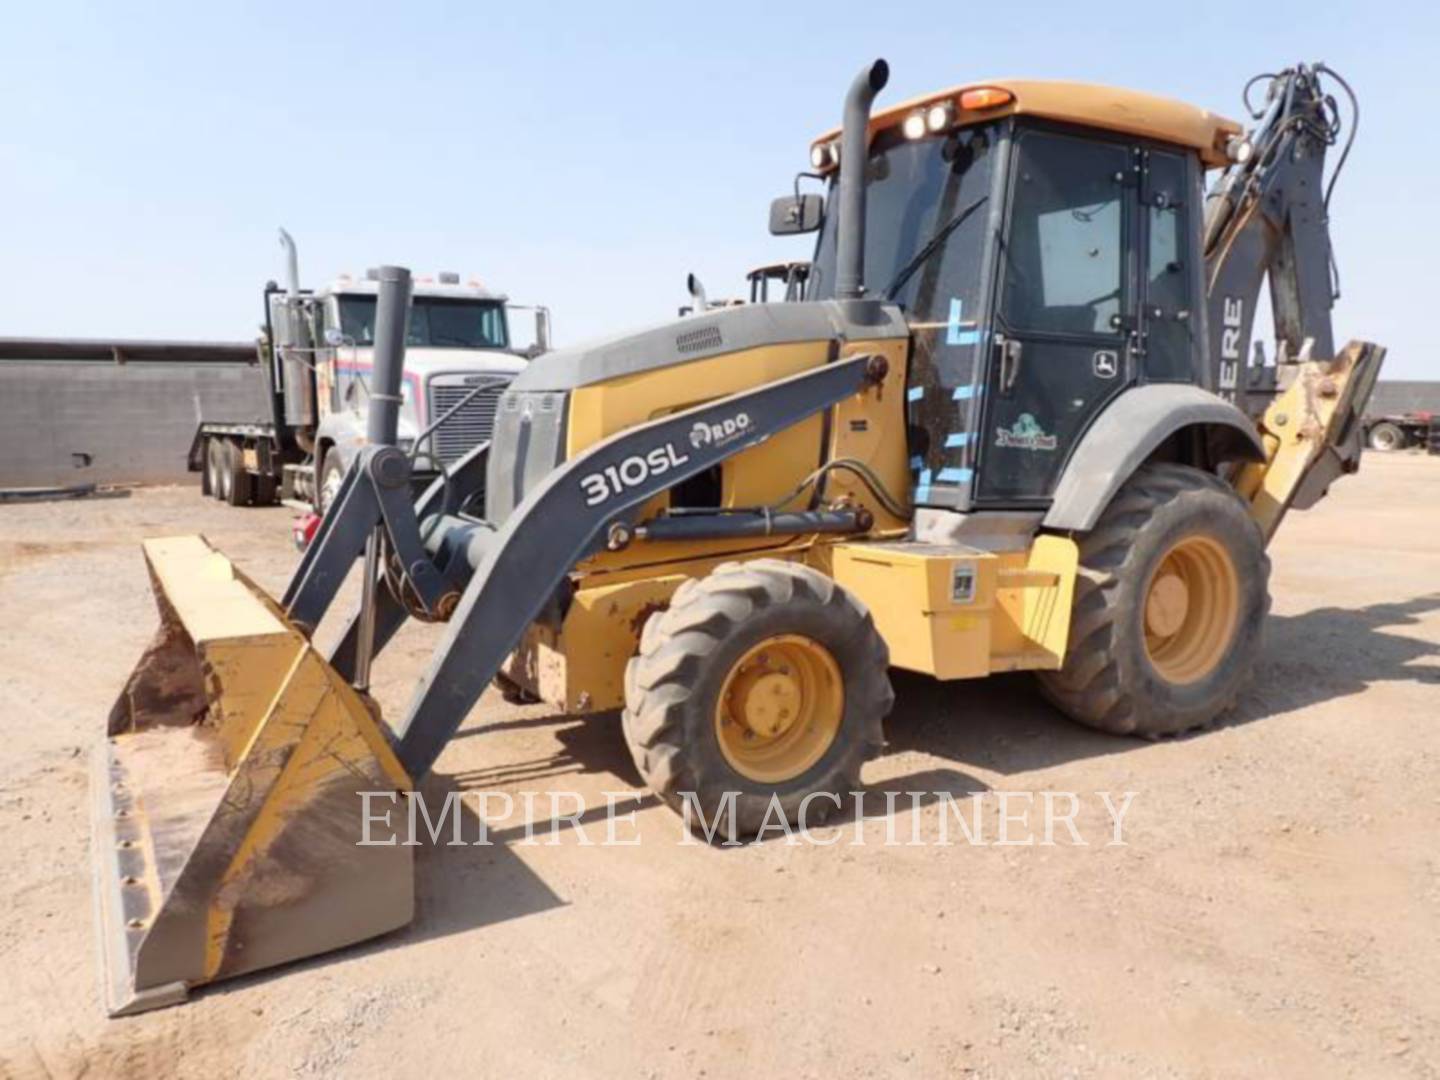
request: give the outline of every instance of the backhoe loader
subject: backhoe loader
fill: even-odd
[[[97,887],[110,1011],[119,1014],[179,1001],[191,987],[339,947],[405,925],[413,914],[410,846],[361,845],[361,793],[412,791],[494,679],[574,714],[618,709],[640,775],[665,802],[731,818],[728,833],[754,833],[772,803],[796,821],[858,784],[861,764],[881,747],[893,666],[951,681],[1027,669],[1061,711],[1103,731],[1158,738],[1209,725],[1234,703],[1255,663],[1268,602],[1266,545],[1288,509],[1309,507],[1358,462],[1360,419],[1384,353],[1365,341],[1334,348],[1326,152],[1342,135],[1332,71],[1302,64],[1268,77],[1250,129],[1198,108],[1133,91],[1022,79],[971,83],[872,112],[889,70],[877,60],[850,85],[840,128],[813,143],[811,163],[829,195],[792,193],[773,205],[772,231],[819,233],[803,300],[718,309],[535,361],[501,396],[494,434],[413,500],[410,456],[395,444],[409,272],[381,268],[369,434],[283,596],[274,602],[198,536],[148,540],[144,546],[162,625],[114,708],[94,768]],[[367,693],[374,658],[408,617],[446,623],[442,640],[405,714],[385,720]],[[310,637],[358,561],[363,595],[337,646],[322,657]],[[1256,300],[1269,281],[1278,362],[1262,367],[1248,361]]]

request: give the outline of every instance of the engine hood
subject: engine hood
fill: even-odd
[[[562,391],[659,368],[761,346],[821,340],[880,339],[907,336],[908,328],[899,307],[878,304],[844,305],[833,301],[756,304],[720,309],[659,324],[641,330],[548,353],[531,362],[511,385],[514,391]],[[851,316],[859,309],[870,321],[861,323]]]

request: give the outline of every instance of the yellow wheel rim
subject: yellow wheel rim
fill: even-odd
[[[822,758],[838,734],[844,709],[844,685],[839,667],[827,648],[803,635],[783,635],[765,639],[743,654],[728,672],[715,707],[715,727],[718,745],[729,766],[746,778],[760,783],[781,783],[800,776]]]
[[[1152,574],[1145,593],[1144,622],[1146,654],[1157,673],[1168,682],[1182,686],[1205,678],[1218,667],[1233,639],[1239,619],[1240,597],[1239,578],[1228,550],[1216,540],[1201,535],[1182,538],[1168,550]]]

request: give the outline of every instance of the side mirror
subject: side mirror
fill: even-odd
[[[535,338],[533,348],[534,355],[539,355],[551,350],[551,325],[549,308],[543,307],[537,307],[535,313]]]
[[[770,207],[769,230],[772,235],[790,235],[814,232],[820,228],[824,210],[824,198],[816,194],[799,195],[787,195],[773,200]]]

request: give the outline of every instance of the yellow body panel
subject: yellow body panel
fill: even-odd
[[[906,461],[904,392],[907,340],[873,341],[848,342],[840,355],[878,354],[886,358],[890,367],[883,383],[839,404],[826,415],[812,417],[727,460],[721,467],[721,508],[772,506],[787,497],[824,459],[842,456],[857,458],[881,475],[890,494],[905,503],[910,483]],[[573,456],[599,440],[641,423],[828,363],[832,355],[831,339],[812,342],[760,347],[619,378],[573,391],[569,408],[565,449]],[[582,562],[575,572],[586,586],[599,583],[597,576],[652,565],[666,572],[678,561],[767,553],[789,540],[761,537],[742,539],[642,542],[618,552],[604,552]],[[849,495],[851,504],[871,510],[878,530],[904,528],[904,521],[886,514],[874,496],[850,475],[837,473],[827,478],[823,496],[828,503]],[[642,507],[636,520],[644,521],[669,507],[668,492]],[[788,508],[808,506],[809,489]],[[829,453],[822,444],[828,419]]]
[[[1064,537],[1040,536],[1026,552],[991,552],[961,547],[904,542],[879,543],[847,542],[833,548],[833,577],[867,605],[896,666],[946,679],[982,677],[996,671],[1054,669],[1063,664],[1078,555],[1075,543]]]
[[[870,353],[886,358],[887,374],[877,389],[839,403],[833,411],[827,460],[850,458],[865,462],[879,477],[885,489],[908,509],[912,481],[908,464],[908,440],[905,401],[908,340],[852,344],[842,350],[842,357]],[[889,514],[859,478],[849,471],[836,470],[826,476],[822,493],[827,501],[844,498],[855,505],[868,508],[874,516],[876,532],[905,529],[909,520]]]

